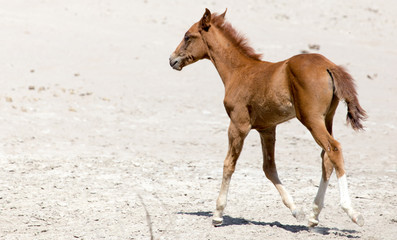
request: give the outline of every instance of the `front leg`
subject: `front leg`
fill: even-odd
[[[221,187],[218,198],[216,204],[216,209],[214,213],[213,220],[213,225],[216,226],[221,225],[223,221],[223,212],[226,206],[227,202],[227,198],[231,177],[235,170],[236,163],[241,152],[243,146],[244,140],[251,128],[250,124],[236,124],[231,122],[229,126],[228,135],[229,141],[229,145],[227,155],[224,161],[223,174],[222,182]]]
[[[268,130],[259,131],[261,139],[262,148],[263,154],[263,170],[266,176],[274,185],[278,191],[280,195],[285,206],[289,208],[293,216],[299,221],[303,221],[305,217],[304,213],[301,209],[297,209],[292,197],[286,189],[285,189],[278,176],[275,160],[275,151],[276,131],[276,127],[272,127],[267,129]]]

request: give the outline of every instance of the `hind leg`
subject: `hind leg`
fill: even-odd
[[[322,174],[319,186],[318,191],[312,205],[312,211],[309,216],[308,226],[312,227],[317,226],[319,222],[319,218],[318,217],[324,205],[324,201],[325,195],[329,182],[330,177],[333,171],[333,165],[328,156],[323,149],[321,153],[322,163]],[[325,122],[328,133],[332,136],[332,132],[333,120],[334,115],[339,102],[339,99],[334,98],[331,104],[330,109],[325,119]]]
[[[306,127],[310,130],[314,138],[319,145],[323,148],[324,154],[325,166],[331,167],[327,159],[328,159],[335,169],[338,180],[339,191],[340,195],[340,203],[343,210],[347,213],[351,220],[360,226],[363,226],[364,220],[362,216],[359,212],[355,211],[351,204],[351,200],[348,193],[348,187],[344,165],[344,161],[340,144],[330,135],[325,126],[324,121],[312,121],[308,123],[305,123]],[[329,170],[326,169],[326,177],[323,173],[323,186],[320,185],[319,191],[324,191],[318,194],[320,198],[319,198],[318,202],[321,206],[321,198],[325,193],[326,186],[327,182],[327,174]],[[322,199],[323,202],[323,196]]]
[[[318,217],[324,205],[324,200],[326,191],[329,183],[329,179],[333,171],[333,166],[328,156],[326,155],[324,150],[323,149],[321,154],[322,160],[322,175],[317,193],[315,198],[313,202],[312,211],[309,216],[308,225],[311,227],[317,226],[319,222],[319,218]]]
[[[274,155],[275,143],[275,127],[264,131],[260,131],[260,133],[263,155],[263,170],[266,176],[274,185],[278,191],[280,195],[285,206],[289,208],[293,216],[299,221],[303,221],[305,217],[303,211],[297,209],[296,205],[295,205],[292,197],[284,187],[279,179],[276,167]]]
[[[343,209],[354,222],[361,226],[365,224],[362,215],[354,210],[348,193],[348,189],[344,166],[344,161],[340,144],[335,140],[327,129],[326,123],[332,128],[327,122],[327,115],[336,109],[338,99],[334,94],[334,85],[331,76],[325,71],[321,69],[313,67],[310,69],[302,69],[302,67],[293,68],[292,83],[292,87],[297,118],[305,125],[324,152],[323,163],[323,175],[317,195],[314,201],[314,207],[313,216],[309,219],[313,221],[314,225],[318,224],[318,214],[322,206],[328,179],[332,172],[331,164],[334,168],[337,176],[340,195],[340,202]],[[325,67],[318,64],[319,67]]]

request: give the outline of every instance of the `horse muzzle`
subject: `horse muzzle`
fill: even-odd
[[[169,63],[172,68],[176,70],[181,71],[183,67],[183,63],[182,65],[183,60],[182,57],[178,56],[174,57],[174,54],[172,54],[169,59]]]

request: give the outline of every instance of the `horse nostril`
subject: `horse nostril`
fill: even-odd
[[[173,67],[178,63],[178,60],[172,61],[174,60],[170,60],[170,66]]]

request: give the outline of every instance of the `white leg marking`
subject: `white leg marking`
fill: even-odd
[[[319,222],[318,217],[324,205],[324,203],[325,193],[329,183],[329,179],[328,181],[324,181],[324,180],[322,177],[321,179],[318,191],[313,203],[312,212],[309,219],[309,226],[312,227],[316,226]]]
[[[295,205],[292,197],[284,187],[282,184],[275,184],[276,189],[278,190],[283,202],[285,206],[289,208],[292,214],[297,220],[299,222],[303,221],[305,219],[305,215],[303,211],[301,209],[297,209],[296,205]]]
[[[328,181],[324,181],[324,179],[321,179],[320,184],[317,195],[315,201],[316,204],[320,206],[320,208],[322,208],[324,204],[325,193],[329,183],[329,179]]]
[[[226,206],[227,202],[227,198],[230,182],[231,178],[227,178],[229,179],[223,179],[220,192],[218,198],[216,202],[216,209],[213,216],[213,225],[217,226],[222,224],[223,220],[223,212]]]
[[[351,210],[351,202],[348,191],[348,187],[347,182],[346,175],[344,175],[338,179],[338,183],[340,195],[340,202],[342,209],[346,211],[347,212],[350,208]]]
[[[276,187],[280,194],[283,202],[285,206],[292,210],[296,208],[296,207],[291,196],[287,191],[282,184],[276,184]]]
[[[347,182],[346,175],[341,176],[343,177],[338,178],[338,182],[340,194],[340,203],[342,208],[348,215],[352,220],[354,222],[360,226],[364,226],[364,219],[362,215],[354,210],[351,204],[351,202],[348,191],[348,186]]]

